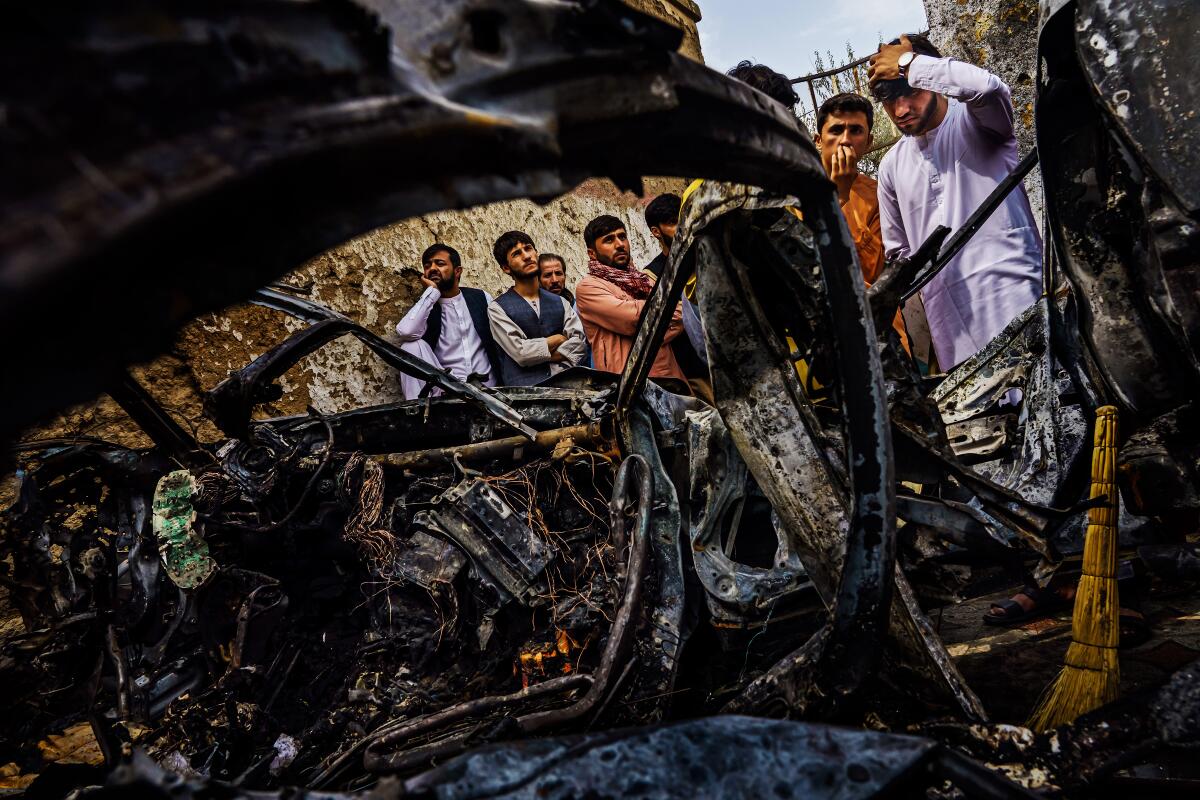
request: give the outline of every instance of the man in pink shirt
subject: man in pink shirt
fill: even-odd
[[[878,173],[879,214],[885,252],[890,259],[912,254],[939,224],[957,230],[1019,162],[1010,90],[998,77],[978,67],[942,56],[926,38],[913,34],[895,40],[872,57],[869,72],[871,92],[904,135],[883,158]],[[1042,242],[1023,185],[1016,188],[952,261],[921,291],[939,367],[948,371],[981,349],[1009,323],[1041,295]]]
[[[635,267],[632,262],[626,228],[622,221],[610,215],[603,215],[590,221],[583,232],[589,259],[588,273],[577,285],[575,293],[577,310],[592,350],[596,369],[619,374],[624,370],[640,320],[643,307],[654,287],[653,279]],[[660,347],[649,377],[675,379],[681,382],[683,392],[687,393],[686,380],[670,347]],[[664,340],[671,341],[682,332],[681,311],[677,306]]]

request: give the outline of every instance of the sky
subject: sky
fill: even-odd
[[[926,26],[924,7],[921,0],[781,0],[698,0],[703,17],[698,26],[704,60],[709,67],[724,72],[741,60],[748,59],[765,64],[791,78],[813,73],[814,51],[831,52],[844,62],[847,41],[859,58],[876,51],[881,33],[887,41],[902,32],[922,31]]]

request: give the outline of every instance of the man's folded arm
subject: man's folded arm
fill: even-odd
[[[673,340],[684,333],[683,319],[682,314],[682,300],[676,307],[672,315],[671,321],[667,330],[664,336],[664,342],[668,342]]]
[[[508,316],[498,304],[493,303],[488,306],[489,323],[495,343],[521,367],[535,366],[551,361],[551,354],[545,338],[527,338],[518,326]]]
[[[563,361],[572,365],[581,364],[587,352],[587,342],[582,323],[575,309],[564,299],[562,300],[564,307],[564,324],[563,333],[568,339],[558,347],[556,352],[561,356]]]

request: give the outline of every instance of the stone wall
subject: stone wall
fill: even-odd
[[[498,293],[510,284],[490,254],[497,235],[512,228],[529,232],[541,251],[558,253],[567,260],[568,286],[574,286],[587,267],[582,228],[598,214],[614,214],[627,222],[635,264],[644,264],[659,251],[644,225],[641,208],[660,191],[682,191],[682,180],[647,179],[645,198],[619,192],[608,180],[589,181],[567,195],[543,206],[523,200],[409,219],[381,228],[323,253],[282,279],[314,300],[343,313],[381,335],[394,337],[394,325],[420,294],[419,255],[436,240],[454,246],[464,258],[464,283]],[[149,364],[135,367],[133,373],[162,404],[187,426],[194,427],[204,441],[221,436],[202,416],[201,394],[303,325],[281,313],[247,305],[239,305],[196,319],[183,329],[171,352]],[[262,408],[262,416],[302,412],[309,405],[325,413],[401,399],[398,376],[353,339],[343,337],[303,360],[280,380],[286,394],[278,403]],[[27,438],[78,435],[97,436],[131,446],[149,446],[147,440],[113,401],[103,396],[56,416],[28,433]],[[680,51],[701,61],[696,24],[701,14],[692,0],[626,0],[630,4],[684,28],[685,40]]]
[[[1034,147],[1034,106],[1037,70],[1038,0],[924,0],[931,40],[944,54],[985,68],[1002,78],[1012,91],[1019,146],[1022,155]],[[1025,181],[1037,222],[1041,226],[1043,205],[1040,172],[1035,169]]]

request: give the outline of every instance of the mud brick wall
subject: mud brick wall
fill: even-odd
[[[635,263],[644,264],[659,251],[645,226],[641,208],[660,191],[682,191],[682,180],[646,179],[646,197],[620,192],[607,180],[588,181],[569,194],[543,206],[527,201],[505,202],[459,212],[438,213],[399,222],[347,242],[311,260],[280,280],[304,290],[307,297],[337,310],[381,335],[394,337],[394,325],[421,293],[418,268],[421,251],[437,240],[454,246],[464,258],[464,284],[499,293],[510,284],[491,256],[491,246],[500,233],[514,228],[528,232],[542,251],[558,253],[567,260],[568,286],[573,286],[587,270],[582,230],[592,217],[608,212],[627,221]],[[221,436],[202,416],[201,395],[233,371],[245,365],[303,326],[286,315],[249,305],[239,305],[198,318],[183,329],[171,352],[148,364],[133,367],[133,373],[161,403],[183,423],[196,429],[203,440],[214,441]],[[401,399],[398,376],[352,338],[343,337],[302,361],[280,380],[286,394],[278,403],[262,408],[263,416],[303,412],[308,404],[325,413]],[[133,447],[151,444],[115,403],[102,396],[50,418],[26,434],[26,438],[79,435],[97,436]],[[627,0],[631,4],[685,29],[684,54],[701,61],[696,25],[701,11],[691,0]]]

